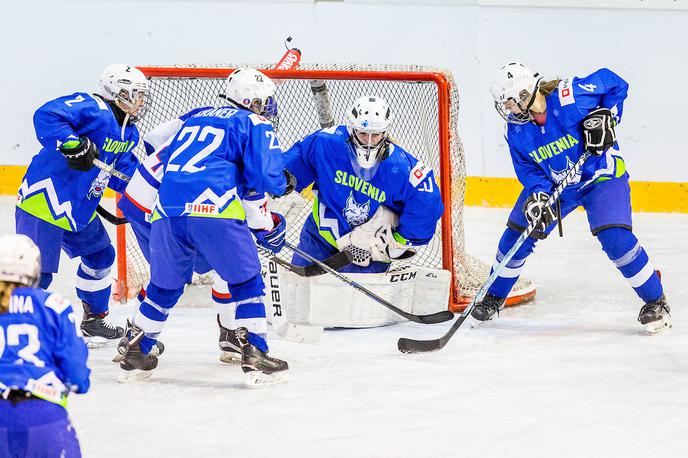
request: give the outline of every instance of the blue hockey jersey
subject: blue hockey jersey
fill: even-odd
[[[621,119],[624,101],[627,95],[628,85],[623,79],[608,69],[601,69],[584,78],[574,77],[561,81],[555,91],[546,98],[546,123],[541,127],[532,122],[523,125],[507,124],[506,139],[509,145],[512,160],[518,179],[528,192],[551,192],[556,183],[561,182],[569,169],[579,158],[584,151],[584,143],[582,131],[582,120],[593,110],[599,107],[610,108],[618,125]],[[600,156],[593,156],[587,160],[567,191],[570,192],[597,181],[601,181],[623,176],[626,171],[624,162],[617,145]]]
[[[423,245],[430,241],[435,232],[437,222],[444,210],[439,190],[432,169],[415,158],[395,144],[391,142],[389,156],[380,163],[376,172],[370,180],[364,180],[358,176],[353,165],[352,146],[348,141],[349,135],[346,126],[336,126],[314,132],[293,145],[285,154],[286,167],[297,179],[297,191],[301,191],[312,183],[315,197],[313,216],[321,236],[336,248],[336,240],[372,217],[380,205],[384,205],[399,216],[399,223],[394,236],[399,242],[411,245]]]
[[[70,231],[82,230],[95,216],[95,212],[106,186],[123,193],[126,183],[95,167],[86,172],[71,169],[58,149],[59,145],[82,136],[88,137],[99,149],[101,161],[130,176],[135,169],[138,162],[132,151],[140,139],[137,126],[127,125],[121,139],[121,129],[109,105],[98,97],[83,93],[77,93],[47,102],[34,113],[34,124],[37,137],[43,147],[32,160],[22,181],[17,198],[17,206],[40,219]]]
[[[10,300],[8,313],[0,313],[0,391],[9,388],[21,389],[32,392],[35,396],[64,405],[66,394],[70,390],[82,393],[88,392],[90,371],[86,364],[88,355],[87,347],[75,322],[74,312],[70,303],[60,296],[38,288],[20,287],[13,290]]]
[[[231,107],[208,108],[196,113],[187,119],[168,147],[158,153],[164,165],[164,171],[152,220],[165,217],[184,216],[195,216],[216,218],[245,219],[245,214],[240,199],[250,191],[280,195],[286,190],[286,179],[283,173],[282,151],[271,123],[267,119],[248,110]]]

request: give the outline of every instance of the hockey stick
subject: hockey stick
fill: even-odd
[[[314,264],[307,266],[298,266],[288,262],[275,256],[270,256],[270,259],[283,267],[289,271],[294,273],[302,277],[309,277],[318,276],[327,272],[318,265]],[[346,250],[342,252],[338,252],[324,260],[322,262],[329,267],[337,271],[351,264],[350,256]],[[266,255],[272,255],[269,251],[259,247],[259,250]]]
[[[415,315],[404,311],[395,306],[353,280],[331,268],[321,261],[313,257],[304,251],[292,245],[288,242],[285,242],[285,246],[294,252],[306,259],[319,266],[324,270],[337,278],[343,282],[360,291],[370,298],[396,313],[411,321],[424,324],[434,324],[452,320],[453,314],[447,310],[427,315]],[[349,255],[351,254],[345,251]]]
[[[443,348],[463,323],[474,308],[476,304],[482,300],[491,286],[505,267],[528,237],[538,223],[538,220],[530,223],[501,261],[495,268],[483,285],[479,289],[471,302],[442,337],[430,340],[418,340],[407,338],[400,338],[398,341],[398,350],[404,353],[412,353],[436,351]],[[556,203],[560,195],[579,171],[585,161],[590,156],[590,152],[585,151],[578,160],[567,173],[563,181],[559,184],[545,204],[548,208]]]

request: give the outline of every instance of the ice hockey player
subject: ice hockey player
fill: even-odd
[[[140,249],[146,260],[150,265],[150,251],[149,244],[151,228],[150,218],[157,198],[164,171],[162,160],[163,151],[175,137],[185,121],[197,113],[213,107],[200,107],[192,110],[176,118],[160,123],[144,135],[143,142],[148,156],[137,168],[119,201],[118,205],[133,231]],[[220,329],[219,344],[221,352],[220,361],[232,364],[241,362],[242,355],[234,337],[234,329],[245,326],[249,329],[253,329],[254,322],[252,318],[245,318],[236,315],[236,303],[231,299],[227,285],[219,276],[213,275],[214,283],[210,293],[217,312],[217,321]],[[243,199],[242,203],[246,212],[246,221],[250,229],[260,230],[272,224],[272,218],[267,210],[267,195],[254,194]],[[193,272],[199,274],[205,274],[211,270],[210,266],[203,256],[197,252],[194,261]],[[162,353],[164,346],[159,339],[152,351],[155,357]],[[126,350],[126,339],[122,339],[117,351],[122,355]],[[145,299],[145,288],[138,295],[139,303]]]
[[[70,392],[85,393],[89,390],[90,369],[86,366],[88,351],[77,326],[71,304],[60,296],[36,287],[41,275],[41,257],[38,247],[25,235],[0,235],[0,433],[0,457],[81,457],[79,443],[66,411],[67,396]]]
[[[138,163],[131,151],[139,141],[139,132],[134,124],[143,113],[149,85],[144,75],[136,68],[123,64],[114,64],[106,68],[101,76],[99,93],[93,95],[79,92],[50,101],[38,109],[34,116],[36,135],[42,146],[41,151],[32,159],[18,193],[16,213],[16,232],[30,237],[40,248],[43,259],[40,287],[47,288],[58,269],[61,248],[69,257],[81,257],[76,280],[77,297],[82,300],[84,312],[81,328],[90,345],[94,346],[109,342],[117,343],[123,334],[123,328],[110,325],[106,320],[111,287],[110,270],[115,258],[115,252],[109,237],[95,211],[107,186],[122,193],[126,183],[95,167],[92,160],[97,159],[130,175]]]
[[[444,208],[432,169],[411,155],[390,139],[389,132],[392,116],[391,109],[381,97],[366,95],[355,100],[347,114],[346,125],[335,126],[314,132],[292,146],[285,154],[286,167],[296,178],[296,190],[300,191],[312,183],[315,201],[312,214],[307,218],[300,235],[299,247],[318,259],[325,259],[340,250],[347,248],[354,254],[354,264],[341,269],[342,272],[385,272],[391,261],[413,256],[417,247],[427,244],[432,238]],[[291,262],[297,265],[307,265],[311,263],[295,254]],[[382,213],[388,216],[378,218]]]
[[[159,153],[165,168],[152,218],[150,243],[151,261],[151,279],[144,299],[126,332],[127,350],[121,363],[122,381],[149,376],[157,364],[157,358],[150,353],[171,309],[176,303],[191,277],[196,252],[204,257],[228,287],[237,315],[251,323],[252,330],[242,326],[233,331],[231,337],[241,349],[243,370],[248,374],[247,383],[251,386],[281,382],[288,367],[286,362],[266,355],[268,348],[266,338],[267,323],[263,300],[264,288],[257,251],[253,237],[265,248],[277,253],[283,247],[286,224],[282,216],[274,213],[268,214],[269,227],[250,230],[240,198],[268,193],[278,196],[285,192],[287,183],[283,170],[282,153],[270,121],[264,116],[276,113],[275,86],[269,78],[255,69],[239,68],[226,79],[224,96],[229,102],[227,106],[202,110],[186,120],[173,141]]]
[[[502,306],[509,291],[518,278],[537,241],[546,237],[556,225],[557,211],[544,205],[553,189],[585,150],[592,153],[570,185],[565,189],[559,200],[561,219],[580,206],[585,209],[592,234],[597,237],[604,251],[644,303],[637,319],[653,333],[671,326],[669,309],[659,276],[632,230],[629,177],[617,143],[615,129],[622,117],[623,103],[627,95],[628,83],[608,69],[601,69],[587,76],[545,81],[539,74],[531,72],[523,63],[514,62],[506,65],[499,70],[491,89],[497,111],[507,121],[506,138],[517,177],[524,187],[508,218],[507,227],[499,243],[496,262],[500,261],[529,223],[539,221],[536,229],[518,251],[488,291],[487,296],[472,310],[472,316],[479,321],[489,320]]]

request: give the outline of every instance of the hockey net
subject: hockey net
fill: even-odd
[[[227,64],[210,66],[139,67],[150,79],[151,107],[138,125],[143,134],[160,123],[172,119],[200,106],[216,106],[220,101],[217,95],[222,91],[224,80],[239,65],[259,68],[276,81],[279,114],[276,132],[281,146],[285,151],[295,142],[318,129],[330,117],[336,125],[343,122],[345,112],[357,97],[368,94],[383,97],[393,109],[393,121],[389,132],[395,142],[434,170],[445,206],[445,212],[431,241],[406,263],[392,263],[394,270],[411,264],[452,271],[452,286],[449,308],[454,311],[462,309],[489,275],[489,265],[466,253],[464,242],[463,206],[466,181],[465,157],[458,131],[459,92],[450,72],[417,65],[303,64],[296,70],[283,71],[271,70],[273,64]],[[118,295],[121,301],[133,296],[149,280],[149,268],[137,245],[134,235],[126,225],[118,228]],[[302,225],[312,210],[312,197],[307,190],[299,196],[275,201],[279,211],[287,216],[288,226],[287,240],[296,245]],[[521,278],[512,291],[506,305],[514,305],[531,299],[535,294],[534,286],[527,280]],[[278,255],[289,262],[291,254],[287,248]],[[140,144],[135,151],[141,158],[146,154]],[[327,90],[318,92],[312,86]],[[195,282],[208,281],[202,278]]]

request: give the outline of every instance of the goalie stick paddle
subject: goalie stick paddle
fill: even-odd
[[[538,222],[537,220],[529,224],[527,228],[523,231],[512,247],[506,254],[477,292],[471,302],[455,321],[446,333],[439,338],[430,340],[419,340],[408,338],[400,338],[398,341],[398,348],[401,353],[416,353],[437,351],[443,348],[460,327],[474,308],[477,303],[483,299],[486,294],[488,289],[493,283],[534,229]],[[584,162],[591,155],[586,150],[568,172],[562,181],[553,192],[545,205],[550,207],[556,203],[560,195],[578,173]]]
[[[424,324],[434,324],[448,321],[453,318],[454,314],[447,310],[426,315],[415,315],[400,309],[351,279],[341,274],[297,247],[293,246],[289,242],[285,242],[285,246],[294,252],[306,259],[319,266],[324,270],[345,283],[360,291],[369,297],[387,308],[411,321]],[[344,251],[348,256],[350,256],[350,252]]]

